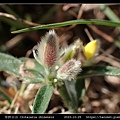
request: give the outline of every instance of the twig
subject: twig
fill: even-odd
[[[15,109],[14,115],[15,114],[17,114],[20,107],[20,104],[18,103]]]
[[[120,63],[115,60],[112,59],[112,60],[108,57],[102,55],[98,57],[97,58],[97,62],[102,61],[106,62],[112,65],[113,66],[120,68]]]
[[[11,110],[12,109],[19,95],[19,92],[17,92],[10,106]]]
[[[93,25],[86,25],[96,33],[105,39],[110,42],[113,42],[113,38],[107,34],[101,31],[96,27]]]
[[[2,16],[10,18],[14,20],[17,20],[17,18],[13,15],[6,13],[4,13],[0,12],[0,16]]]
[[[10,106],[4,106],[4,107],[0,109],[0,114],[5,113],[6,113],[6,112],[9,107]]]
[[[117,58],[113,56],[109,53],[108,52],[103,50],[104,49],[100,49],[100,50],[103,54],[104,55],[105,55],[111,58],[112,59],[116,60],[116,61],[120,62],[120,59]],[[113,49],[114,49],[114,48],[113,47]]]
[[[55,107],[48,112],[48,114],[52,114],[56,112],[57,110],[61,109],[62,113],[65,112],[65,111],[62,106],[59,106]]]
[[[8,91],[1,87],[0,86],[0,91],[1,91],[5,94],[11,98],[13,97],[9,94],[9,92]]]
[[[82,4],[78,12],[78,15],[75,17],[78,19],[80,19],[82,15],[86,4]],[[75,24],[73,25],[72,25],[69,27],[63,29],[67,31],[75,27],[76,26],[78,25]],[[74,15],[75,15],[75,14],[74,13]]]
[[[19,18],[18,18],[11,14],[0,12],[0,16],[3,16],[14,20],[19,21],[31,26],[36,26],[41,25],[33,22],[32,22]]]
[[[23,38],[28,34],[24,33],[23,34],[19,34],[14,37],[7,42],[6,43],[5,48],[6,46],[6,50],[10,50],[12,48],[22,40],[23,40]]]

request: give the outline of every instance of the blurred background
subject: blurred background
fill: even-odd
[[[10,32],[24,28],[36,26],[46,24],[62,22],[71,20],[82,19],[91,19],[108,20],[116,22],[120,22],[120,4],[32,4],[1,4],[0,7],[0,52],[8,54],[18,58],[23,57],[33,58],[32,50],[35,45],[39,42],[41,37],[45,35],[45,33],[50,29],[46,29],[16,34],[13,34]],[[120,68],[120,29],[118,28],[106,26],[98,25],[73,25],[71,26],[55,28],[56,31],[59,37],[60,46],[64,47],[73,43],[76,39],[80,38],[86,45],[90,40],[89,32],[93,39],[99,39],[101,44],[101,49],[97,58],[97,64],[104,65],[109,65],[114,66]],[[87,78],[86,83],[86,93],[85,100],[83,104],[80,109],[80,113],[120,113],[120,77],[115,77],[104,76],[100,77],[95,77]],[[40,85],[38,84],[30,84],[25,87],[24,95],[18,97],[17,90],[19,90],[21,86],[21,82],[15,77],[10,75],[5,72],[1,71],[0,74],[0,113],[4,114],[5,113],[31,113],[32,104],[36,93]],[[47,110],[46,109],[46,113],[68,113],[68,111],[57,91],[55,90]],[[13,99],[12,103],[13,104],[9,105],[6,99],[5,95]],[[14,86],[17,86],[16,92]],[[16,83],[13,85],[13,81]]]

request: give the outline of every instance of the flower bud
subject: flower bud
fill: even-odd
[[[76,59],[78,56],[79,52],[80,40],[79,39],[77,40],[72,44],[68,46],[64,49],[61,49],[60,53],[61,51],[60,55],[61,54],[59,62],[61,63],[59,64],[62,64],[71,59]]]
[[[85,47],[83,45],[82,48],[83,52],[86,59],[86,60],[90,60],[91,59],[98,53],[99,47],[99,41],[97,40],[92,40],[92,41],[88,43]]]
[[[56,62],[58,58],[59,46],[58,41],[58,37],[54,30],[50,30],[50,31],[46,33],[45,37],[42,38],[40,43],[38,44],[37,48],[37,52],[38,58],[41,64],[45,67],[45,66],[48,67],[52,67]],[[35,55],[35,52],[34,53]]]
[[[81,62],[74,59],[70,59],[72,60],[67,61],[62,67],[58,69],[57,74],[57,78],[59,79],[66,80],[70,80],[75,79],[75,78],[80,71],[82,70],[81,67]]]

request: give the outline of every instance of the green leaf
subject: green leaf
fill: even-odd
[[[66,26],[76,24],[91,24],[100,25],[111,26],[116,27],[120,27],[120,23],[118,22],[114,22],[107,20],[100,20],[92,19],[88,19],[86,20],[82,19],[80,20],[74,20],[63,22],[55,23],[51,24],[43,25],[32,27],[26,28],[19,30],[11,32],[12,33],[19,33],[31,31],[36,30],[43,29],[52,28]]]
[[[23,63],[24,61],[24,65],[26,69],[33,70],[38,72],[44,75],[45,74],[44,67],[37,62],[36,60],[31,58],[21,57],[20,59]]]
[[[106,76],[104,75],[111,76],[120,76],[120,69],[116,67],[108,66],[99,66],[95,65],[97,66],[92,66],[84,67],[83,66],[82,71],[78,76],[78,80],[80,78],[84,78],[94,76]]]
[[[21,71],[23,72],[21,73],[20,74],[21,64],[22,66],[25,61],[21,61],[21,60],[14,57],[10,55],[2,53],[0,53],[0,71],[4,71],[10,74],[12,74],[18,77],[22,80],[27,80],[24,82],[34,83],[38,83],[43,82],[43,77],[40,72],[37,71],[33,69],[33,70],[31,69],[27,69],[27,67],[25,71]],[[41,71],[43,71],[42,68]]]
[[[11,74],[15,75],[19,77],[20,75],[18,71],[19,71],[20,66],[22,63],[20,60],[10,55],[2,53],[0,53],[0,71],[5,71]]]
[[[22,79],[26,81],[23,82],[34,83],[34,84],[44,82],[44,78],[43,78],[42,74],[41,74],[37,71],[27,69],[27,72],[25,76],[21,76]]]
[[[53,87],[48,85],[45,85],[43,86],[39,89],[37,93],[34,101],[32,113],[44,113],[45,112],[47,108],[52,95]]]
[[[23,57],[19,58],[24,64],[25,69],[29,72],[27,73],[31,72],[29,73],[31,74],[33,75],[31,76],[30,78],[28,73],[28,77],[27,75],[22,77],[22,78],[27,81],[24,82],[34,83],[34,84],[42,82],[44,82],[44,78],[43,75],[45,74],[43,66],[40,65],[36,60],[31,58],[30,58]]]
[[[77,79],[75,85],[77,96],[78,102],[78,106],[79,108],[84,101],[84,97],[85,93],[86,90],[85,89],[85,79]]]
[[[113,12],[111,8],[106,5],[102,4],[100,4],[99,7],[102,11],[103,9],[104,14],[112,21],[116,22],[120,22],[120,20],[118,16]]]
[[[60,95],[64,102],[67,108],[73,113],[77,113],[78,112],[76,108],[71,100],[70,95],[69,95],[67,90],[64,84],[63,86],[61,86],[58,90],[60,94]]]
[[[64,81],[65,85],[65,86],[69,95],[73,105],[74,105],[75,109],[79,108],[78,107],[78,102],[76,90],[75,86],[75,82],[73,80],[69,81],[70,80],[66,80]]]
[[[83,79],[78,79],[75,81],[67,81],[69,80],[64,81],[65,85],[66,86],[61,86],[63,87],[59,89],[60,94],[69,110],[73,113],[77,113],[78,112],[78,108],[80,107],[83,102],[83,100],[85,93],[85,80]]]

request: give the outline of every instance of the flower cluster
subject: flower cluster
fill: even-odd
[[[80,41],[81,40],[75,40],[77,41],[73,44],[69,46],[64,49],[60,49],[59,46],[59,38],[54,30],[49,30],[51,31],[47,32],[45,36],[41,38],[40,44],[39,42],[36,50],[33,50],[33,54],[35,59],[43,66],[45,70],[45,74],[43,75],[45,78],[45,80],[50,81],[56,82],[60,80],[60,81],[69,80],[74,80],[78,74],[79,73],[82,71],[82,65],[81,61],[76,59],[76,56],[78,56],[78,52],[80,48],[82,50],[84,55],[86,59],[86,60],[90,60],[95,56],[98,51],[98,44],[97,40],[94,40],[90,42],[85,46],[82,45]]]

